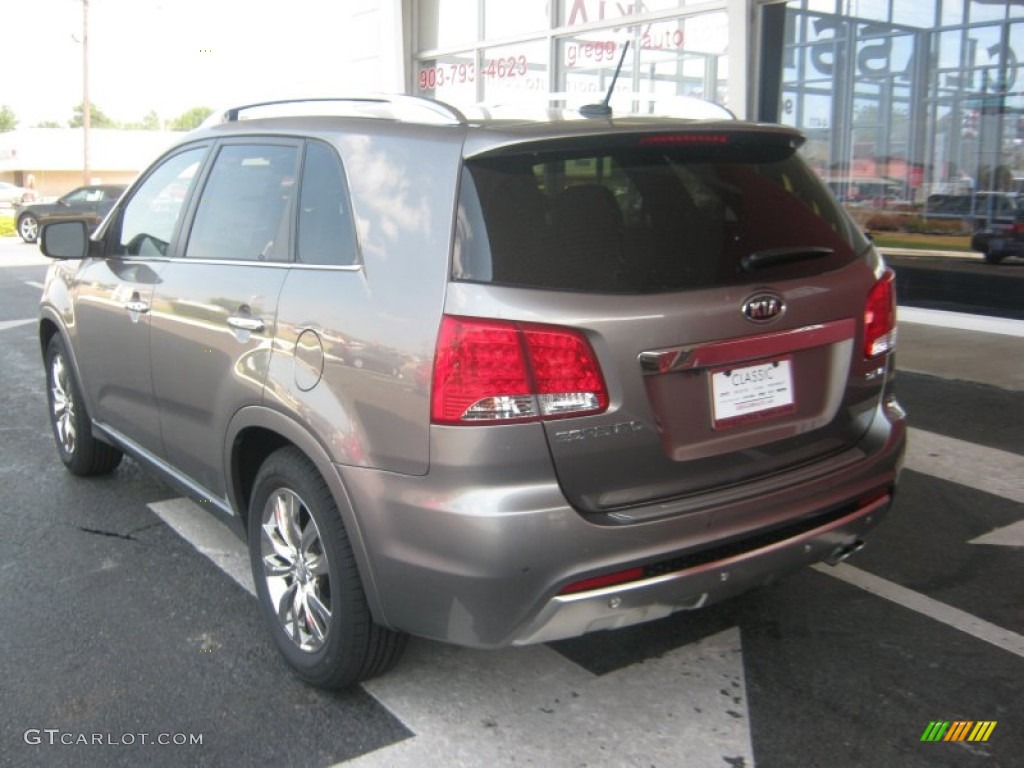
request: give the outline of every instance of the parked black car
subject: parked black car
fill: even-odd
[[[986,263],[997,264],[1007,257],[1024,255],[1024,209],[1019,209],[1013,215],[996,218],[994,217],[982,223],[975,231],[972,237],[971,244],[972,249],[983,253]]]
[[[65,219],[87,220],[90,230],[96,228],[127,186],[107,184],[78,187],[52,203],[37,203],[26,205],[18,212],[16,227],[19,234],[26,243],[35,243],[42,224]]]

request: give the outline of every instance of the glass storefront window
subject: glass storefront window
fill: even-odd
[[[991,92],[1001,88],[1003,81],[1003,68],[1006,64],[1002,42],[1002,25],[971,27],[968,32],[968,60],[965,67],[973,67],[973,72],[970,72],[970,87],[981,92]]]
[[[547,28],[550,24],[548,0],[517,0],[513,2],[506,0],[484,0],[484,34],[486,39],[506,38],[522,34],[531,34]]]
[[[506,104],[538,101],[538,96],[546,95],[548,91],[549,56],[546,40],[535,41],[482,49],[479,73],[483,88],[482,99],[485,104]]]
[[[946,70],[959,71],[961,67],[961,48],[962,34],[961,30],[952,30],[938,34],[938,52],[937,59],[940,72]]]
[[[723,11],[576,35],[558,40],[558,55],[560,76],[559,89],[566,93],[566,105],[573,106],[604,99],[626,42],[630,42],[631,47],[625,59],[611,104],[617,111],[651,112],[656,104],[658,112],[672,112],[672,98],[681,96],[700,98],[724,103],[726,95],[727,61],[727,16]]]
[[[559,20],[561,24],[572,26],[614,19],[644,13],[673,9],[687,4],[686,0],[647,0],[627,2],[612,2],[608,0],[560,0]]]
[[[999,21],[1005,19],[1007,15],[1007,5],[1003,3],[992,3],[991,0],[970,0],[968,9],[969,15],[969,22],[974,23],[986,21]]]
[[[845,14],[859,19],[885,22],[889,21],[889,0],[848,0],[848,2],[844,2],[841,9]]]
[[[558,54],[561,65],[562,79],[559,89],[567,94],[567,105],[572,106],[602,100],[611,82],[611,78],[622,54],[622,47],[630,37],[624,33],[607,30],[561,39],[558,44]],[[633,57],[628,55],[615,90],[620,93],[631,92],[632,66]]]
[[[940,26],[944,26],[961,25],[964,21],[964,0],[941,0]]]
[[[473,52],[462,53],[419,62],[417,69],[417,95],[432,97],[453,104],[469,105],[476,102],[477,81],[478,75],[476,60]]]
[[[930,8],[927,3],[913,2],[900,2],[892,0],[892,22],[896,24],[919,27],[929,27],[933,25],[937,12],[937,2]]]
[[[418,46],[420,50],[429,50],[471,45],[475,43],[479,35],[478,0],[423,0],[419,3]]]
[[[643,93],[650,93],[665,97],[674,96],[685,96],[705,99],[722,103],[726,102],[727,59],[725,55],[728,39],[726,13],[706,13],[681,19],[651,24],[640,39],[640,58],[638,90]]]
[[[781,119],[804,130],[808,137],[803,153],[847,203],[925,208],[934,195],[990,190],[1019,191],[1017,179],[1024,179],[1024,121],[1017,116],[1024,103],[1024,23],[1007,23],[1024,3],[975,0],[942,0],[903,4],[878,0],[842,0],[838,7],[843,16],[825,16],[807,12],[822,5],[811,0],[792,0],[787,11]],[[883,6],[888,9],[891,21],[885,21]]]

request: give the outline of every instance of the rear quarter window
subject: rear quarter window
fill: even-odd
[[[789,147],[772,146],[771,137],[761,146],[755,141],[737,142],[735,147],[669,146],[620,146],[604,151],[562,149],[468,159],[463,170],[454,255],[454,279],[538,288],[607,293],[654,293],[810,275],[843,266],[869,245],[867,241],[816,176]],[[750,271],[748,256],[767,251],[814,253],[814,258],[788,261]]]

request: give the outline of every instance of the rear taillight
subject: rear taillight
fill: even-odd
[[[866,303],[864,319],[864,355],[867,360],[888,353],[895,347],[897,334],[896,321],[896,299],[894,281],[894,272],[890,269],[886,269],[883,275],[870,291]]]
[[[440,327],[434,364],[431,415],[433,423],[457,425],[488,423],[505,423],[600,413],[607,408],[608,395],[596,356],[586,338],[578,331],[564,328],[472,318],[445,316]]]

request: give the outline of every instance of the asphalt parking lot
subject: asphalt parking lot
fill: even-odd
[[[816,567],[727,603],[639,627],[534,647],[482,653],[415,640],[396,670],[351,692],[327,695],[298,683],[278,658],[261,625],[242,544],[130,460],[107,479],[71,478],[57,460],[48,424],[34,317],[46,260],[15,238],[0,238],[0,480],[5,499],[0,508],[0,604],[4,653],[0,676],[0,766],[210,765],[381,766],[1013,766],[1024,751],[1024,324],[1014,319],[973,320],[960,314],[907,309],[902,313],[899,392],[913,428],[906,467],[893,512],[865,549],[839,568]],[[986,741],[921,741],[932,722],[996,722]]]

